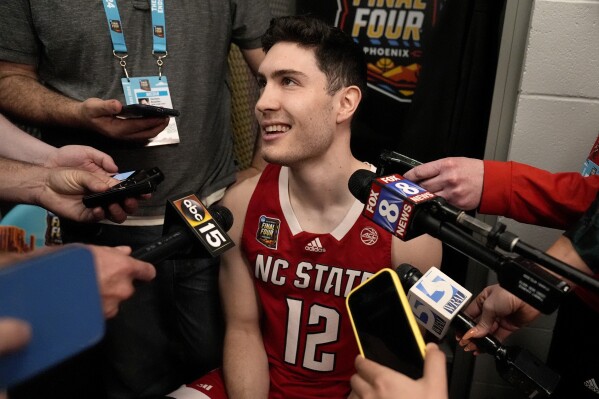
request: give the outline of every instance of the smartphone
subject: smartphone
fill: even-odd
[[[167,108],[143,104],[132,104],[123,106],[121,112],[116,115],[117,118],[124,119],[140,118],[149,117],[154,117],[179,116],[180,114],[179,110]]]
[[[414,167],[422,164],[422,163],[405,155],[389,150],[383,150],[379,157],[379,164],[377,168],[377,175],[380,176],[388,175],[397,173],[401,175]]]
[[[414,379],[422,377],[425,352],[425,343],[396,272],[388,268],[381,270],[363,283],[352,290],[346,299],[347,307],[360,352],[364,357],[402,373]]]
[[[158,167],[148,169],[144,169],[122,173],[113,176],[114,178],[122,181],[104,192],[90,194],[83,197],[83,202],[86,207],[91,208],[99,206],[104,206],[121,201],[127,198],[135,197],[139,195],[154,192],[160,182],[164,181],[164,176]]]
[[[0,356],[0,390],[17,384],[62,361],[98,342],[104,334],[104,318],[95,269],[93,256],[89,249],[76,245],[71,245],[29,258],[8,266],[0,267],[0,318],[7,317],[23,320],[30,325],[32,333],[30,342],[20,350]]]

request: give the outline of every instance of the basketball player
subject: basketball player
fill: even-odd
[[[234,213],[235,221],[229,233],[238,245],[224,254],[220,274],[220,286],[226,321],[226,331],[223,367],[170,394],[174,398],[346,398],[350,393],[350,377],[355,372],[353,364],[358,351],[344,302],[351,289],[382,268],[396,266],[403,262],[417,266],[422,272],[441,261],[441,244],[428,235],[403,243],[360,215],[363,207],[348,190],[348,180],[355,170],[373,168],[354,158],[350,150],[350,125],[366,86],[366,70],[362,50],[343,32],[318,20],[305,17],[284,17],[273,20],[262,41],[266,56],[259,69],[260,96],[255,109],[261,129],[261,145],[263,157],[269,164],[260,176],[244,181],[229,191],[222,202]]]

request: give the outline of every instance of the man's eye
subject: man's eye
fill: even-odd
[[[289,78],[283,78],[282,80],[282,84],[288,86],[286,85],[291,85],[295,84],[295,82]]]
[[[257,79],[257,83],[260,88],[264,88],[266,85],[266,80],[264,79]]]

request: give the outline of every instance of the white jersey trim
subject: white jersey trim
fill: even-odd
[[[288,184],[289,171],[287,167],[283,166],[280,171],[278,183],[279,193],[279,200],[284,216],[292,234],[293,235],[297,235],[303,231],[291,206],[289,195]],[[335,239],[339,241],[345,237],[362,213],[364,206],[357,198],[344,218],[334,230],[330,233]],[[377,168],[373,165],[367,164],[371,171],[375,172]]]
[[[199,391],[195,389],[188,387],[184,385],[175,391],[166,396],[177,399],[210,399],[210,397]]]

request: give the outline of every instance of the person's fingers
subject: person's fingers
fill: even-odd
[[[98,175],[93,173],[81,170],[78,170],[73,173],[77,183],[81,186],[94,193],[106,191],[110,186]]]
[[[365,358],[364,356],[358,355],[355,360],[355,366],[356,370],[361,377],[369,383],[373,382],[376,376],[385,370],[385,367],[375,362]]]
[[[107,216],[109,220],[116,223],[120,223],[124,222],[127,218],[128,214],[127,213],[122,207],[119,203],[113,203],[108,205],[105,209],[107,210]]]
[[[2,355],[16,351],[20,349],[28,343],[31,338],[31,326],[26,322],[21,320],[10,318],[0,318],[0,355]]]
[[[110,173],[116,173],[118,170],[118,168],[112,157],[100,151],[93,148],[91,148],[87,151],[90,157],[94,163],[102,168],[105,172]]]
[[[441,170],[438,165],[437,160],[432,162],[417,166],[404,173],[404,177],[409,180],[416,182],[427,179],[430,179],[440,174]]]
[[[123,104],[119,102],[120,101],[113,99],[109,99],[111,100],[104,100],[102,106],[103,110],[105,111],[105,115],[113,115],[118,113],[122,110]]]
[[[435,343],[428,343],[426,347],[426,357],[424,367],[424,378],[428,380],[434,379],[434,384],[430,384],[430,386],[434,386],[437,392],[444,395],[447,395],[447,382],[446,378],[439,378],[446,375],[446,360],[445,355]],[[442,395],[437,397],[443,397]]]
[[[354,374],[350,379],[350,385],[352,389],[352,393],[350,394],[349,398],[354,398],[358,399],[362,398],[365,393],[371,390],[370,385],[364,378],[358,374]]]
[[[148,281],[152,280],[156,275],[156,269],[152,264],[145,262],[140,261],[136,261],[136,265],[132,274],[132,277],[137,280]]]

